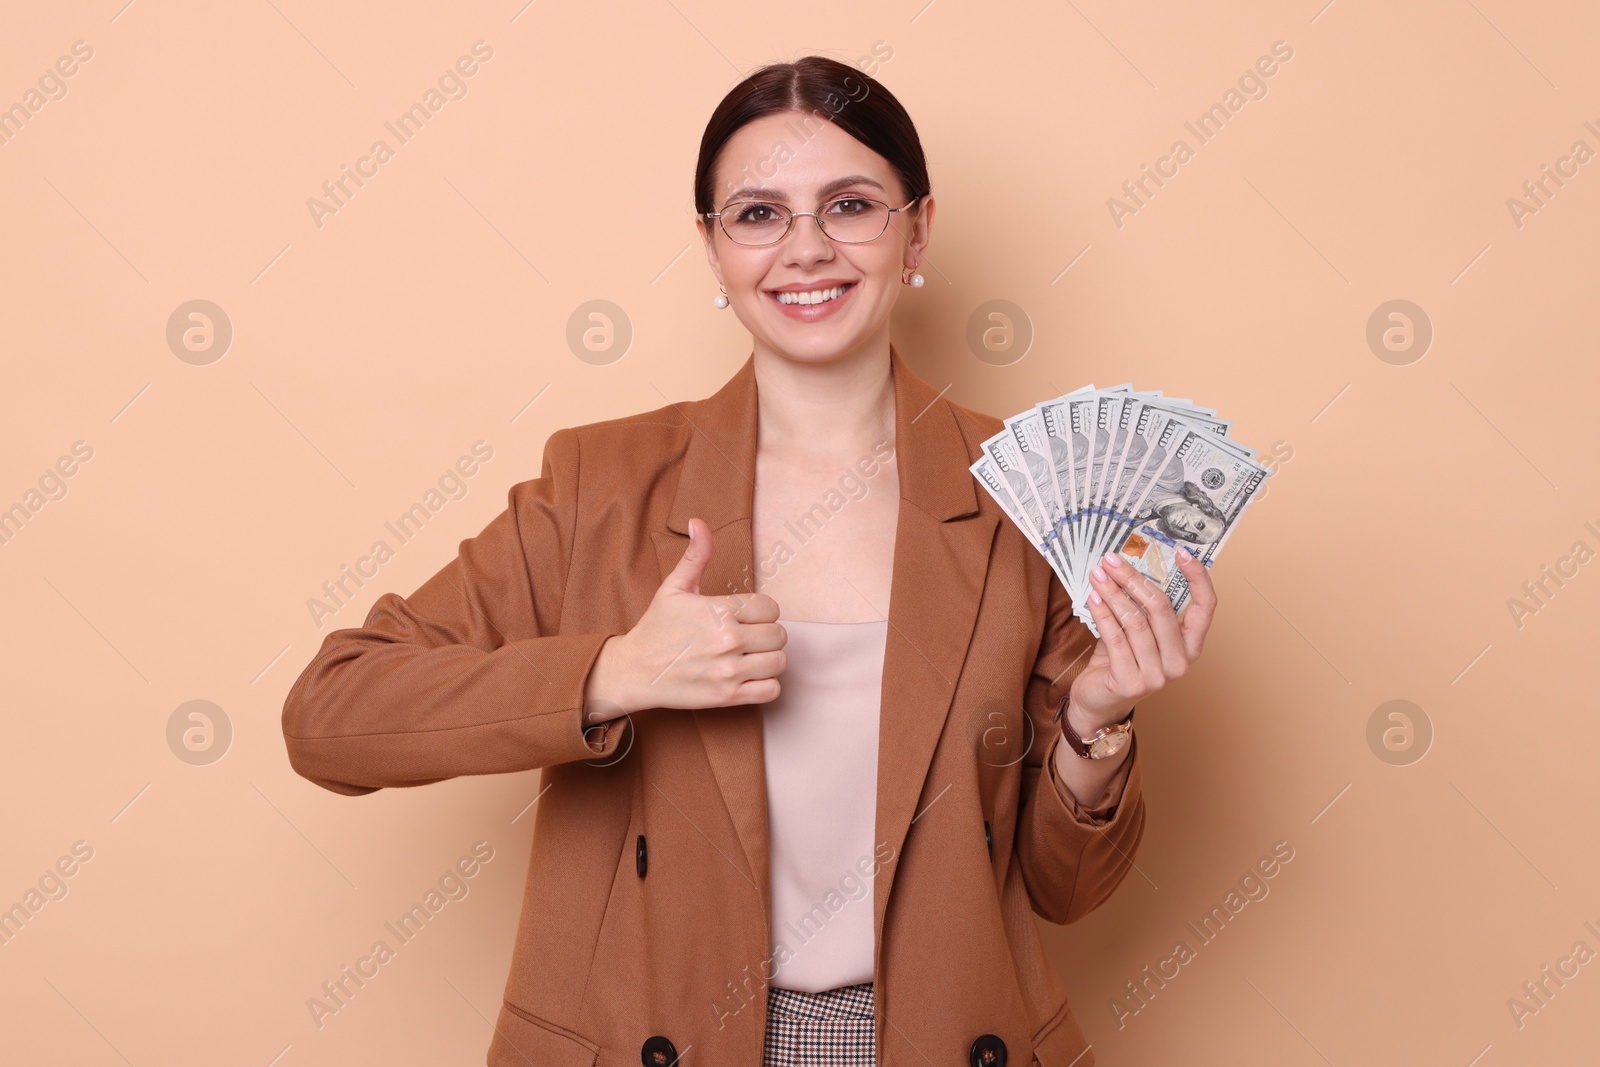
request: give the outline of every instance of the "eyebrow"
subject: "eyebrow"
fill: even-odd
[[[819,191],[820,197],[825,200],[837,191],[848,187],[860,185],[869,185],[881,191],[886,191],[880,183],[863,175],[851,175],[826,183]],[[764,187],[742,186],[728,194],[728,201],[743,199],[761,199],[783,201],[787,198],[783,191]]]

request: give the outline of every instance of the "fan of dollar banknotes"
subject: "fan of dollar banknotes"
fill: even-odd
[[[1161,587],[1177,612],[1191,597],[1187,580],[1177,566],[1175,553],[1181,545],[1209,568],[1271,471],[1255,459],[1255,452],[1228,437],[1232,422],[1188,400],[1134,390],[1129,383],[1101,389],[1088,385],[1004,420],[1005,429],[983,443],[984,455],[968,468],[1016,525],[1049,562],[1071,596],[1077,616],[1099,637],[1087,600],[1090,570],[1106,552],[1114,552]]]

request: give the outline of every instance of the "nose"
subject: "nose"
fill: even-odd
[[[793,257],[803,257],[803,261],[813,261],[832,253],[829,247],[831,241],[823,231],[821,222],[816,213],[797,213],[791,221],[790,229],[783,242],[789,255]]]

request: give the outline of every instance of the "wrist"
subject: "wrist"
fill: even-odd
[[[1107,711],[1087,710],[1069,695],[1065,703],[1065,714],[1061,717],[1064,725],[1068,725],[1081,738],[1088,738],[1101,729],[1126,721],[1132,712],[1132,707]]]
[[[596,725],[638,710],[628,672],[633,661],[624,633],[610,636],[603,644],[586,680],[583,698],[583,720],[585,725]]]

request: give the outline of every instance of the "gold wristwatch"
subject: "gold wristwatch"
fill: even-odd
[[[1080,738],[1072,727],[1066,712],[1071,693],[1062,702],[1056,716],[1061,725],[1064,739],[1079,757],[1087,759],[1103,759],[1116,755],[1131,741],[1132,720],[1135,709],[1131,709],[1124,720],[1101,728],[1087,739]]]

